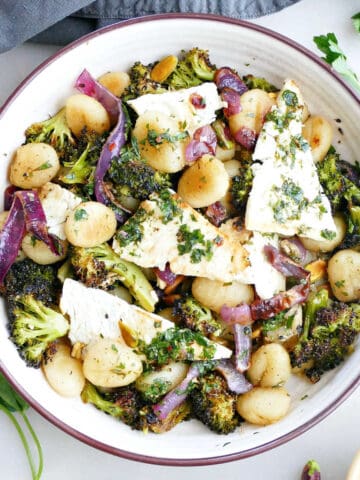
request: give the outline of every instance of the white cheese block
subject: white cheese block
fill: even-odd
[[[161,269],[165,268],[166,263],[170,263],[170,268],[173,273],[189,276],[202,277],[227,282],[235,280],[244,281],[243,271],[248,265],[248,252],[236,238],[212,225],[207,219],[182,200],[174,193],[169,191],[172,200],[178,212],[168,221],[164,220],[164,211],[168,211],[168,200],[162,200],[158,194],[153,194],[150,199],[141,203],[138,211],[119,231],[113,244],[113,249],[123,258],[145,268],[157,267]],[[126,238],[126,230],[135,224],[142,232],[141,239],[130,243],[122,242],[122,237]],[[187,251],[183,251],[187,243],[185,236],[194,243]],[[187,230],[182,236],[182,229]]]
[[[39,197],[45,214],[49,233],[55,235],[64,241],[66,239],[65,230],[65,223],[69,213],[79,205],[82,201],[82,199],[66,189],[54,183],[48,182],[40,188],[38,190]]]
[[[223,102],[218,94],[216,85],[211,82],[207,82],[195,87],[162,93],[156,94],[147,94],[127,102],[136,112],[139,116],[148,111],[152,111],[161,112],[178,121],[180,124],[185,125],[184,129],[188,131],[190,135],[199,127],[210,124],[216,119],[216,111],[227,105]],[[204,108],[195,108],[191,101],[191,94],[198,94],[203,98]]]
[[[247,229],[267,233],[277,233],[287,236],[298,234],[317,240],[322,240],[331,236],[337,231],[332,217],[330,204],[321,187],[309,145],[302,136],[302,114],[304,103],[302,96],[295,82],[288,79],[278,97],[277,105],[273,107],[258,138],[253,157],[254,163],[252,168],[254,176],[253,183],[246,209],[245,225]]]
[[[121,336],[120,323],[126,326],[129,331],[138,339],[149,344],[158,333],[174,327],[174,323],[155,314],[150,313],[107,292],[99,289],[89,288],[79,282],[67,278],[64,283],[60,304],[61,312],[69,316],[70,324],[69,339],[73,344],[77,342],[87,344],[100,337],[116,339]],[[215,352],[214,359],[230,358],[233,352],[229,349],[209,340],[209,344],[215,345]],[[194,360],[201,360],[202,349],[194,349],[195,356]],[[199,351],[199,357],[196,356]]]

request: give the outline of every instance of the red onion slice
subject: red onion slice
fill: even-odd
[[[188,163],[193,163],[202,156],[209,153],[215,155],[216,148],[217,144],[217,140],[216,133],[210,125],[206,125],[199,128],[193,133],[193,139],[189,143],[186,148],[185,152],[185,156]]]
[[[10,209],[7,219],[0,232],[0,284],[3,284],[4,279],[8,271],[14,262],[18,254],[22,240],[26,232],[25,225],[24,213],[22,205],[18,198],[15,198]]]
[[[191,103],[194,107],[196,109],[204,109],[206,106],[206,102],[204,98],[200,94],[196,93],[192,93],[189,98]]]
[[[10,210],[11,206],[12,206],[15,194],[15,192],[19,190],[19,188],[13,185],[11,185],[7,187],[4,192],[4,210],[6,211]]]
[[[240,102],[240,96],[235,90],[228,88],[224,88],[221,92],[221,97],[223,101],[227,102],[227,107],[223,109],[224,115],[228,118],[240,112],[242,109]]]
[[[302,265],[306,264],[309,253],[304,246],[301,241],[298,237],[295,236],[290,238],[285,238],[280,241],[280,248],[282,252],[289,257],[294,261]]]
[[[191,140],[186,147],[185,154],[186,162],[187,164],[191,164],[193,163],[204,155],[209,153],[209,146],[203,142],[199,142],[195,140]]]
[[[242,373],[248,369],[250,365],[250,359],[252,347],[252,330],[250,325],[244,325],[237,323],[232,326],[234,335],[235,349],[235,366],[236,370]]]
[[[235,91],[240,95],[241,95],[248,90],[247,86],[235,71],[228,67],[222,67],[216,71],[214,76],[214,80],[219,90],[226,88],[230,88]]]
[[[308,278],[309,272],[294,262],[287,256],[283,254],[275,247],[271,245],[266,245],[264,248],[264,252],[268,260],[274,268],[282,274],[287,277],[294,277],[301,280]]]
[[[253,130],[246,127],[241,127],[233,136],[236,142],[243,146],[246,149],[253,152],[256,142],[258,134]]]
[[[250,325],[253,321],[251,314],[251,308],[247,303],[243,303],[235,307],[229,307],[226,305],[222,305],[220,312],[221,317],[224,322],[229,325],[239,324],[246,325]]]
[[[171,271],[169,263],[167,263],[165,267],[165,270],[161,270],[157,268],[154,268],[154,271],[157,277],[161,280],[166,283],[167,286],[170,286],[174,284],[178,276],[179,275],[175,274]]]
[[[16,199],[20,201],[23,211],[24,219],[27,232],[33,234],[38,239],[44,242],[54,254],[58,256],[62,254],[62,245],[58,238],[48,233],[46,217],[39,198],[37,192],[33,191],[27,191],[17,191],[15,194]]]
[[[155,414],[162,420],[166,419],[169,414],[178,406],[185,401],[188,395],[188,388],[192,380],[199,376],[199,369],[197,366],[197,362],[194,362],[190,367],[186,376],[184,380],[176,387],[167,394],[165,396],[161,401],[152,407]]]
[[[205,215],[210,222],[217,227],[219,227],[223,221],[227,218],[227,211],[223,204],[218,201],[208,206],[205,212]]]
[[[107,89],[93,78],[89,72],[85,68],[76,81],[75,86],[80,92],[84,94],[94,98],[100,102],[106,110],[109,115],[111,124],[116,124],[119,114],[119,99],[114,95]]]
[[[241,394],[245,393],[249,391],[253,388],[252,384],[247,380],[243,374],[236,369],[231,359],[221,359],[218,363],[214,369],[221,373],[227,382],[229,390],[236,394]]]

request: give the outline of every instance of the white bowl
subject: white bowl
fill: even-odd
[[[85,37],[65,48],[38,67],[14,92],[0,112],[0,167],[1,189],[5,188],[8,161],[13,152],[24,140],[23,132],[28,125],[55,113],[73,91],[73,84],[79,73],[86,67],[95,77],[107,71],[126,69],[135,61],[151,62],[163,56],[196,46],[209,50],[212,60],[219,66],[233,66],[242,74],[251,73],[265,77],[278,86],[287,78],[293,78],[300,86],[311,111],[323,114],[333,121],[337,148],[347,161],[354,161],[360,149],[358,126],[360,122],[360,101],[344,82],[313,54],[281,35],[249,23],[212,16],[198,15],[162,15],[127,21],[101,30]],[[51,422],[75,437],[97,448],[127,458],[152,463],[172,465],[200,465],[225,462],[257,454],[281,444],[304,432],[335,409],[360,383],[360,347],[340,368],[325,375],[318,384],[313,385],[294,377],[289,386],[292,398],[291,412],[281,421],[265,428],[244,425],[228,436],[217,436],[195,420],[181,424],[164,435],[148,435],[135,431],[77,399],[64,399],[51,390],[40,371],[27,368],[8,337],[5,308],[1,303],[2,317],[0,324],[0,365],[5,375],[33,407]],[[336,123],[334,119],[341,119],[341,123]]]

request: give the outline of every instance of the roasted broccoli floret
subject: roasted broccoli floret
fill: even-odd
[[[80,137],[77,140],[76,144],[67,147],[64,151],[62,159],[62,163],[64,167],[59,177],[59,181],[67,185],[72,185],[81,184],[85,190],[83,196],[88,197],[92,195],[94,190],[94,172],[102,149],[108,135],[107,132],[102,135],[84,130]]]
[[[129,196],[141,200],[147,199],[151,193],[160,191],[168,188],[172,186],[169,174],[157,171],[143,161],[141,159],[136,145],[123,149],[119,157],[114,158],[108,171],[108,175],[113,183],[116,190],[120,195]]]
[[[140,410],[143,405],[139,393],[133,388],[129,386],[120,388],[108,393],[100,393],[90,382],[86,382],[84,389],[82,390],[81,397],[83,402],[92,404],[97,408],[108,414],[121,420],[126,424],[136,429],[139,429],[140,421]]]
[[[16,302],[17,306],[12,313],[14,317],[10,325],[10,331],[11,339],[17,347],[21,356],[26,362],[28,366],[39,367],[46,349],[50,343],[58,338],[63,337],[69,331],[69,323],[60,313],[44,305],[41,301],[37,300],[30,294],[28,295],[20,296],[16,298]]]
[[[145,309],[153,312],[157,298],[152,286],[138,266],[122,259],[116,254],[108,244],[105,243],[97,246],[88,248],[78,247],[73,247],[70,254],[73,267],[76,274],[84,284],[90,287],[106,288],[118,281],[124,284],[140,305]]]
[[[309,298],[305,307],[305,318],[303,332],[298,342],[290,354],[292,365],[294,367],[300,367],[305,366],[304,372],[309,379],[314,383],[320,379],[323,373],[334,368],[340,364],[350,352],[357,335],[360,331],[360,307],[356,304],[347,304],[340,302],[329,300],[326,289],[323,289],[318,292],[312,294]]]
[[[161,84],[151,79],[151,75],[152,65],[145,65],[140,62],[136,62],[131,68],[129,72],[130,82],[129,86],[125,90],[121,98],[125,101],[136,98],[141,95],[153,93],[162,93],[166,91]]]
[[[173,73],[167,78],[165,83],[174,89],[188,88],[199,85],[205,81],[212,81],[216,70],[216,67],[210,63],[208,52],[198,48],[194,48],[189,51],[184,53],[183,58],[180,59]]]
[[[360,204],[360,188],[350,180],[347,176],[343,174],[345,162],[340,160],[339,156],[333,148],[331,148],[323,161],[317,163],[317,168],[320,182],[324,189],[324,191],[330,201],[333,211],[344,210],[347,206],[351,207],[354,204]]]
[[[252,156],[244,153],[242,157],[239,160],[241,164],[238,175],[237,175],[232,178],[230,190],[231,194],[231,199],[234,206],[237,211],[242,211],[245,206],[250,192],[252,187],[253,178],[253,174],[251,166],[252,164]]]
[[[260,77],[257,77],[253,75],[249,74],[250,75],[247,75],[242,78],[244,82],[249,89],[261,89],[269,93],[274,92],[278,92],[279,90],[280,89],[273,85],[264,78]]]
[[[342,242],[340,246],[341,249],[344,249],[358,247],[360,244],[360,206],[353,206],[349,208],[346,216],[347,224],[347,229],[345,237]]]
[[[64,107],[54,116],[44,121],[35,123],[28,127],[25,132],[26,139],[26,143],[41,142],[47,143],[51,145],[60,153],[69,145],[75,143],[74,139],[69,127],[66,122],[65,107]]]
[[[176,320],[183,325],[206,336],[211,335],[209,334],[219,335],[221,331],[221,325],[213,317],[210,310],[202,305],[194,298],[190,296],[184,296],[174,302],[173,315]]]
[[[219,434],[227,434],[233,432],[240,422],[240,419],[236,411],[236,395],[229,392],[226,382],[223,377],[213,372],[198,378],[197,382],[193,386],[190,392],[189,397],[193,414],[197,418],[209,428]]]
[[[56,304],[60,292],[61,284],[57,277],[57,266],[53,265],[40,265],[27,258],[21,261],[17,262],[12,265],[7,274],[4,281],[4,294],[7,306],[9,320],[13,320],[13,311],[17,307],[16,298],[29,294],[46,305]]]
[[[152,410],[151,406],[147,405],[143,407],[140,411],[140,420],[138,429],[144,431],[150,431],[157,434],[163,433],[168,431],[172,429],[177,425],[188,418],[189,418],[191,411],[190,406],[188,402],[184,402],[172,410],[166,418],[162,420]]]
[[[219,119],[214,122],[211,125],[214,130],[216,134],[217,140],[219,146],[225,149],[230,149],[234,148],[235,144],[234,140],[231,137],[230,131],[228,126],[221,120],[220,121]]]

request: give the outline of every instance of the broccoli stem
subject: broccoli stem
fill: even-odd
[[[311,325],[314,323],[317,311],[321,309],[327,307],[329,298],[327,289],[323,288],[317,292],[313,292],[309,297],[306,303],[305,307],[304,322],[303,331],[299,341],[304,341],[308,340],[309,332]]]

